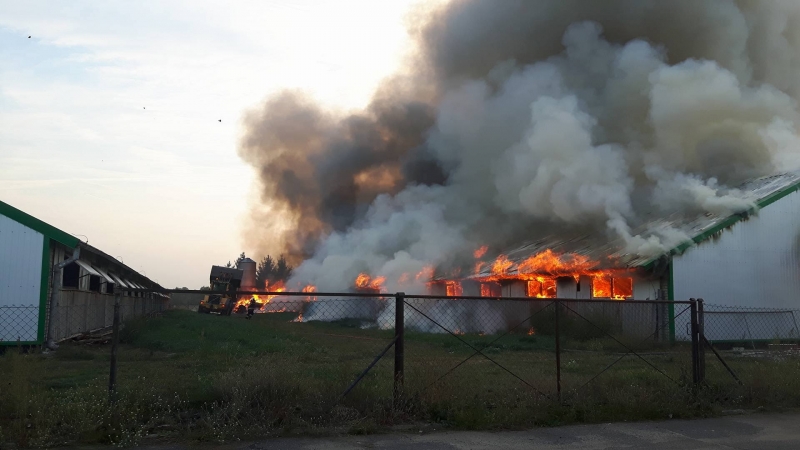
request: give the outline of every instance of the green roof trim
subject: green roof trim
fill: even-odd
[[[5,216],[40,233],[49,238],[71,248],[75,248],[79,244],[79,239],[48,224],[4,202],[0,201],[0,214]]]
[[[800,190],[800,182],[798,182],[772,193],[756,202],[757,207],[743,212],[731,215],[712,227],[695,236],[689,241],[683,243],[677,246],[665,254],[669,255],[680,254],[689,248],[702,242],[710,238],[725,229],[743,220],[748,218],[759,210],[791,194]],[[661,256],[658,256],[639,266],[648,270]]]

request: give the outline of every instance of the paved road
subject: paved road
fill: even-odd
[[[554,428],[544,428],[520,432],[434,432],[427,434],[397,434],[366,436],[352,436],[333,438],[287,438],[267,440],[254,443],[224,446],[228,449],[255,450],[312,450],[367,449],[402,450],[519,449],[554,450],[578,449],[582,450],[633,449],[661,450],[665,449],[695,450],[738,449],[779,450],[800,449],[800,414],[755,414],[696,420],[675,420],[660,422],[628,423],[569,426]]]

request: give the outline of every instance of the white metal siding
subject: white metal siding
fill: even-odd
[[[43,243],[44,238],[42,234],[0,214],[0,341],[33,341],[37,339]]]
[[[759,214],[722,232],[718,239],[707,241],[673,258],[674,298],[680,300],[691,298],[703,298],[707,303],[731,306],[770,308],[800,309],[800,193],[792,193],[761,210]]]
[[[635,276],[633,278],[633,299],[640,300],[655,300],[659,298],[660,280],[643,279]]]

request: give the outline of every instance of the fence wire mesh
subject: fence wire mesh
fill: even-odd
[[[58,293],[55,305],[51,310],[49,302],[46,306],[44,316],[46,320],[40,322],[40,307],[31,305],[25,306],[0,306],[0,343],[13,343],[18,342],[35,343],[40,341],[40,336],[46,336],[46,330],[50,330],[52,339],[56,342],[110,328],[113,322],[114,295],[103,294],[85,291],[64,289]],[[167,300],[163,297],[157,297],[144,293],[139,296],[120,296],[121,318],[125,320],[160,312],[166,308]]]
[[[357,398],[363,390],[384,390],[390,393],[398,375],[397,358],[402,361],[401,370],[406,395],[423,395],[430,399],[469,395],[485,395],[488,408],[494,395],[509,398],[520,394],[530,401],[561,400],[569,402],[602,396],[593,385],[614,386],[632,380],[644,384],[665,384],[679,390],[696,381],[697,361],[702,357],[711,382],[739,382],[730,375],[736,372],[738,354],[724,354],[734,360],[728,365],[720,354],[711,350],[711,345],[746,346],[751,350],[780,343],[797,342],[798,332],[795,310],[753,309],[708,305],[698,314],[687,301],[624,301],[535,298],[500,298],[403,296],[375,293],[251,293],[257,303],[253,314],[265,314],[264,320],[305,324],[313,328],[310,335],[322,338],[320,346],[344,346],[349,350],[335,362],[344,393]],[[115,296],[65,290],[50,315],[56,342],[112,326]],[[24,333],[39,326],[39,307],[7,307],[0,309],[0,337],[3,341],[37,339]],[[145,295],[120,298],[120,314],[122,321],[163,311],[167,304],[161,299]],[[233,315],[249,317],[250,294],[241,293]],[[693,336],[693,316],[703,334]],[[699,337],[709,340],[697,349],[692,342]],[[402,355],[389,350],[402,342]],[[399,317],[396,308],[401,300],[405,312]]]
[[[114,295],[96,293],[77,290],[62,290],[59,294],[57,303],[49,315],[49,320],[53,320],[52,329],[52,339],[57,342],[82,335],[108,329],[112,326],[115,299]],[[120,295],[120,312],[122,321],[157,313],[164,310],[167,302],[164,298],[150,297],[145,293],[140,296]]]
[[[747,395],[751,395],[770,388],[763,383],[766,371],[781,371],[785,364],[793,364],[800,356],[800,341],[796,318],[800,310],[771,308],[757,308],[711,304],[704,304],[699,317],[703,325],[704,353],[700,356],[704,364],[705,384],[715,401],[738,403],[744,401]]]
[[[704,334],[709,341],[718,343],[735,342],[752,345],[759,342],[767,342],[787,340],[792,341],[800,340],[800,333],[798,333],[798,311],[790,309],[758,308],[739,307],[710,304],[705,304],[704,311]]]
[[[470,298],[422,296],[405,296],[401,327],[404,331],[404,377],[407,392],[428,395],[461,395],[465,392],[524,392],[536,398],[552,399],[564,395],[586,395],[588,387],[602,377],[636,376],[643,380],[658,378],[679,389],[692,379],[692,346],[679,342],[674,346],[674,322],[690,316],[689,302],[572,300],[539,298]],[[311,324],[321,322],[368,332],[382,332],[383,343],[389,342],[397,325],[397,298],[388,295],[358,296],[298,293],[294,296],[270,296],[258,312],[292,313],[286,317],[291,321]],[[374,369],[370,379],[392,380],[387,363],[383,369]]]
[[[40,307],[36,306],[12,306],[0,306],[0,342],[33,342],[37,340]]]

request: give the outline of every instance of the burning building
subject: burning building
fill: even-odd
[[[279,93],[247,116],[239,154],[256,169],[262,201],[253,208],[253,224],[246,237],[264,253],[284,252],[300,263],[289,284],[313,285],[321,292],[351,290],[362,273],[384,290],[458,295],[636,299],[704,297],[710,303],[785,309],[795,304],[789,288],[796,282],[793,243],[781,233],[794,233],[792,202],[800,162],[799,101],[800,40],[793,31],[800,18],[800,5],[788,2],[610,0],[602,2],[559,0],[489,2],[462,0],[421,12],[411,32],[416,45],[406,67],[379,87],[366,109],[343,115],[329,111],[297,91]],[[778,227],[771,214],[793,219]],[[769,331],[782,337],[796,328]],[[756,246],[765,232],[774,240]],[[743,220],[758,211],[758,219]]]

